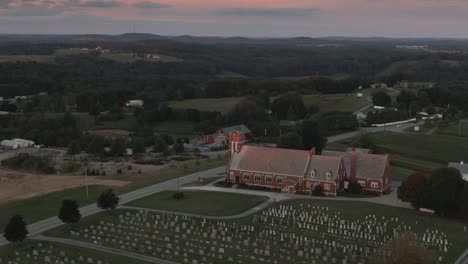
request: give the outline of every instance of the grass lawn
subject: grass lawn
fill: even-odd
[[[217,181],[225,178],[224,175],[223,177],[219,177],[207,179],[204,179],[203,182],[200,182],[196,181],[183,185],[188,187],[195,186],[205,186]]]
[[[451,123],[448,127],[440,128],[437,131],[438,134],[449,135],[457,136],[468,137],[468,120],[466,120],[462,122],[460,127],[459,128],[459,123]]]
[[[184,136],[191,136],[195,134],[194,129],[194,125],[195,123],[189,121],[185,121],[171,120],[172,121],[159,122],[153,126],[156,132],[175,135]]]
[[[180,246],[182,251],[188,250],[185,241],[193,241],[198,249],[209,251],[212,245],[218,244],[225,248],[225,257],[232,256],[235,262],[255,254],[252,245],[244,246],[245,241],[254,241],[258,237],[265,239],[263,243],[269,246],[271,253],[281,249],[291,251],[290,259],[283,259],[280,263],[306,263],[305,259],[298,256],[294,246],[300,244],[293,238],[300,236],[309,241],[315,240],[315,245],[325,250],[324,242],[339,244],[338,250],[332,255],[341,263],[341,259],[355,252],[363,256],[365,246],[371,249],[380,248],[382,243],[391,238],[395,232],[403,232],[403,227],[410,228],[422,241],[422,235],[436,232],[450,243],[447,253],[443,252],[443,248],[430,247],[436,254],[445,257],[441,263],[451,264],[462,254],[468,244],[468,236],[463,229],[466,223],[436,216],[429,216],[410,209],[405,209],[363,202],[322,200],[288,200],[280,203],[248,217],[228,220],[212,220],[193,217],[185,219],[171,214],[142,213],[137,210],[117,210],[113,212],[105,212],[83,219],[80,224],[73,226],[62,226],[46,232],[46,235],[68,238],[89,242],[93,240],[91,230],[95,230],[97,226],[122,229],[125,235],[118,231],[104,232],[100,241],[105,246],[119,248],[120,244],[116,242],[121,240],[128,244],[137,243],[129,247],[125,246],[127,250],[139,251],[149,255],[154,254],[154,250],[144,250],[145,242],[150,241],[153,247],[165,249],[169,240],[173,247]],[[264,261],[250,260],[244,263],[264,263],[278,260],[278,256],[263,256]],[[182,257],[172,254],[160,254],[161,258],[180,262]],[[345,225],[348,235],[337,234],[340,223]],[[227,227],[222,229],[226,233],[211,237],[211,233],[221,227]],[[356,250],[341,250],[342,245],[357,245]],[[200,260],[202,255],[188,253],[190,258]],[[362,236],[365,235],[375,235],[374,240]],[[183,229],[189,227],[193,231],[189,233]],[[380,226],[380,231],[377,227],[377,223],[386,223]],[[351,223],[356,226],[354,230],[350,227]],[[184,239],[180,239],[180,234],[185,234]],[[233,241],[224,240],[229,236]],[[276,234],[272,234],[271,230],[276,230]],[[144,240],[136,238],[145,236]],[[286,251],[280,254],[285,257]],[[267,240],[265,234],[270,234]],[[256,249],[262,249],[259,245]],[[88,233],[87,237],[82,235]],[[282,207],[277,205],[287,205]]]
[[[55,57],[54,56],[46,55],[0,55],[0,63],[11,62],[29,62],[48,63],[53,62]]]
[[[127,205],[131,206],[147,208],[196,214],[210,216],[226,216],[235,215],[246,211],[268,200],[268,198],[264,196],[245,195],[241,194],[219,192],[201,191],[183,191],[185,195],[185,198],[178,200],[172,197],[177,191],[165,191],[130,203]]]
[[[346,112],[353,112],[370,104],[372,104],[365,98],[358,98],[355,92],[350,94],[344,94],[322,95],[304,95],[303,99],[306,106],[315,105],[319,107],[321,112],[339,111]]]
[[[449,162],[464,160],[468,160],[468,138],[462,138],[453,136],[441,135],[429,135],[413,133],[402,133],[380,132],[378,133],[368,134],[379,153],[388,153],[390,156],[390,161],[393,166],[410,169],[414,171],[429,172],[441,167],[446,167]],[[344,140],[340,142],[336,142],[329,144],[326,148],[332,150],[343,150],[350,146],[358,145],[359,137],[355,137]]]
[[[392,179],[395,181],[401,181],[408,176],[415,172],[416,171],[405,168],[395,166],[391,166]]]
[[[132,115],[125,115],[122,119],[115,121],[98,121],[94,124],[93,129],[116,129],[131,130],[135,127],[137,123],[136,118]]]
[[[21,214],[29,224],[38,221],[57,215],[58,209],[63,199],[72,199],[77,201],[81,207],[83,206],[95,203],[98,196],[102,191],[111,188],[107,186],[89,186],[89,199],[86,199],[84,187],[56,192],[41,196],[0,205],[0,230],[2,230],[13,215],[17,214]],[[115,187],[114,189],[117,194],[123,194],[150,185],[159,183],[182,176],[209,169],[218,167],[225,164],[224,159],[217,160],[213,158],[211,161],[205,160],[201,160],[199,166],[195,165],[195,161],[189,162],[188,168],[171,168],[160,171],[155,177],[147,178],[141,178],[133,179],[132,183],[123,187]]]
[[[228,98],[208,98],[194,99],[179,101],[172,101],[168,102],[169,106],[176,109],[196,109],[200,111],[217,111],[225,113],[231,109],[239,102],[244,98],[238,97],[230,97]]]
[[[33,241],[27,240],[19,244],[11,245],[0,247],[0,258],[5,262],[0,262],[1,263],[11,263],[8,261],[17,261],[16,259],[20,256],[19,263],[23,264],[30,263],[38,264],[47,263],[44,256],[48,256],[52,259],[60,259],[61,262],[52,262],[55,263],[63,263],[65,257],[70,261],[73,260],[77,263],[85,263],[79,261],[80,256],[84,257],[86,262],[91,257],[97,264],[97,261],[102,261],[102,263],[123,264],[133,263],[138,264],[146,264],[147,262],[118,255],[110,254],[90,249],[56,243],[41,241]],[[26,258],[24,257],[27,255],[33,256],[33,251],[37,249],[38,255],[38,259],[34,260]],[[47,251],[51,250],[51,253],[41,252],[42,250]],[[60,252],[64,252],[65,256],[60,256]],[[19,253],[18,257],[15,252]]]

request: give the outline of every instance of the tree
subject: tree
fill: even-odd
[[[81,218],[81,214],[79,210],[77,201],[71,200],[63,200],[61,207],[59,211],[58,218],[63,222],[67,224],[72,224],[77,223],[79,222]]]
[[[96,155],[100,155],[104,154],[104,148],[105,142],[103,138],[95,136],[95,137],[92,138],[86,149],[88,153]]]
[[[16,215],[11,218],[4,231],[3,235],[7,241],[14,243],[23,241],[27,238],[28,232],[26,224],[23,219],[21,215]]]
[[[228,122],[232,124],[239,124],[243,123],[248,124],[258,121],[263,121],[267,120],[267,115],[264,109],[252,100],[245,99],[236,104],[232,109],[228,112],[227,117]]]
[[[173,145],[173,149],[175,153],[180,153],[184,152],[184,144],[182,143],[176,143]]]
[[[392,99],[387,93],[383,91],[381,91],[374,93],[372,96],[372,101],[374,105],[381,106],[390,106],[392,102]]]
[[[314,196],[325,196],[323,187],[320,185],[316,185],[312,192],[313,197]]]
[[[303,101],[302,96],[296,93],[289,93],[275,99],[271,105],[272,113],[279,120],[283,119],[292,120],[302,119],[306,115],[307,111]]]
[[[303,146],[302,141],[300,135],[294,132],[290,132],[290,133],[285,134],[280,137],[278,142],[278,146],[279,148],[292,149],[303,149]]]
[[[68,146],[67,153],[70,155],[76,155],[81,153],[81,146],[79,141],[77,140],[73,140]]]
[[[411,233],[404,233],[397,236],[383,245],[381,252],[385,252],[389,251],[388,256],[381,256],[383,255],[375,256],[370,258],[370,264],[398,264],[402,263],[409,264],[431,264],[435,262],[433,254],[430,250],[424,247],[417,239],[416,235]]]
[[[318,154],[320,154],[325,147],[326,146],[327,138],[324,136],[322,134],[319,126],[318,123],[310,120],[305,120],[302,124],[302,142],[305,149],[309,150],[313,148],[315,148]]]
[[[159,138],[156,138],[155,143],[153,149],[156,152],[161,152],[163,153],[167,151],[168,150],[168,146],[165,140],[164,141],[161,137],[157,137]]]
[[[145,151],[145,140],[141,138],[135,138],[132,140],[132,144],[133,152],[136,153],[144,153]]]
[[[101,193],[97,200],[97,206],[102,209],[109,209],[114,210],[119,204],[120,198],[114,193],[112,189],[109,189]]]
[[[459,203],[461,208],[460,208],[463,213],[468,215],[468,182],[465,181],[464,186],[462,190],[460,195],[460,199]]]
[[[429,179],[429,184],[427,192],[427,201],[428,207],[440,214],[444,214],[448,212],[455,211],[459,210],[459,197],[464,186],[464,181],[461,175],[459,170],[452,168],[441,168],[434,171],[431,175]]]
[[[402,183],[398,189],[397,194],[399,199],[405,202],[410,202],[413,207],[418,208],[424,207],[426,202],[426,194],[428,187],[428,178],[423,173],[417,172],[410,175],[403,180]]]
[[[126,149],[126,144],[125,140],[121,138],[118,138],[113,140],[110,149],[110,153],[114,156],[118,156],[120,157],[125,155]]]

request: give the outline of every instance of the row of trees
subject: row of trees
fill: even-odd
[[[14,215],[10,220],[6,227],[5,227],[3,235],[7,241],[14,243],[23,241],[27,238],[28,234],[27,225],[22,216],[18,215]],[[58,217],[63,223],[68,224],[77,224],[81,219],[81,214],[79,210],[79,206],[77,201],[73,200],[63,200],[60,208],[58,213]],[[120,198],[110,189],[105,191],[100,194],[97,200],[97,206],[104,210],[115,210],[119,204]]]
[[[468,215],[468,182],[464,181],[459,171],[453,168],[443,168],[435,170],[429,177],[419,172],[408,176],[402,183],[398,190],[398,198],[406,202],[410,202],[413,207],[418,208],[426,208],[434,210],[437,214],[445,215],[448,213],[460,213]]]

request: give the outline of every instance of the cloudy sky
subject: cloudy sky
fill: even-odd
[[[138,32],[152,33],[166,35],[236,36],[277,37],[304,36],[376,36],[399,37],[468,37],[468,0],[0,0],[0,33],[38,33],[77,34],[92,33],[117,34],[132,32],[134,23]]]

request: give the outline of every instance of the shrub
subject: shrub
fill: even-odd
[[[120,198],[114,193],[112,189],[109,189],[105,191],[101,193],[101,194],[98,198],[97,202],[97,206],[102,209],[109,209],[114,210],[118,205],[120,201]]]
[[[131,165],[128,165],[127,168],[127,170],[132,170],[133,169]]]
[[[312,194],[314,196],[325,196],[323,187],[320,185],[318,185],[313,189]]]
[[[13,243],[17,242],[21,242],[27,238],[28,232],[26,224],[23,219],[20,215],[16,215],[11,218],[9,222],[5,228],[3,236],[4,236],[6,240]]]
[[[30,171],[38,173],[52,174],[57,173],[55,169],[51,164],[49,157],[38,157],[23,153],[16,156],[2,161],[2,165],[11,169],[18,170],[23,170]]]
[[[173,198],[177,200],[179,200],[185,198],[185,194],[182,192],[177,192],[173,194]]]
[[[122,169],[117,169],[117,174],[122,174]]]

